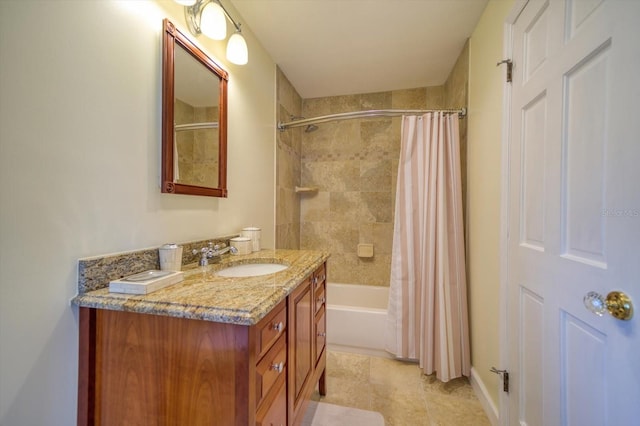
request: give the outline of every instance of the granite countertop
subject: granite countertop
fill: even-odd
[[[193,264],[183,267],[184,281],[145,295],[134,295],[109,292],[108,287],[80,294],[72,300],[76,306],[142,313],[245,325],[252,325],[258,322],[300,284],[308,276],[329,257],[329,253],[322,251],[294,250],[264,250],[247,255],[225,255],[220,263],[210,264],[206,269]],[[264,262],[286,264],[289,268],[273,274],[252,277],[234,278],[221,277],[215,274],[219,270],[234,265]]]

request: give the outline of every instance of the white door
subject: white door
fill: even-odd
[[[640,0],[530,0],[513,24],[513,73],[509,151],[508,246],[507,258],[509,371],[510,381],[508,425],[640,425]],[[636,317],[626,322],[607,314],[599,318],[584,307],[583,296],[591,290],[606,295],[613,290],[624,291],[637,305]]]

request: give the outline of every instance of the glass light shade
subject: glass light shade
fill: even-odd
[[[175,2],[181,5],[186,6],[192,6],[198,1],[196,0],[175,0]]]
[[[245,65],[248,61],[248,50],[246,42],[242,35],[238,31],[230,37],[228,42],[227,47],[226,55],[228,60],[233,63],[239,65]]]
[[[223,9],[216,3],[209,3],[202,9],[200,28],[202,33],[209,38],[216,40],[222,40],[226,38],[227,31],[226,28],[226,18]]]

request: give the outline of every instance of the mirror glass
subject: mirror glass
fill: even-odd
[[[226,91],[228,74],[187,38],[169,21],[165,19],[164,24],[163,57],[163,129],[162,192],[184,194],[226,197]]]

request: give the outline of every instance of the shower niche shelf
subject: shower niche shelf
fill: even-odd
[[[303,187],[295,186],[295,192],[298,193],[315,193],[319,191],[318,187]]]

